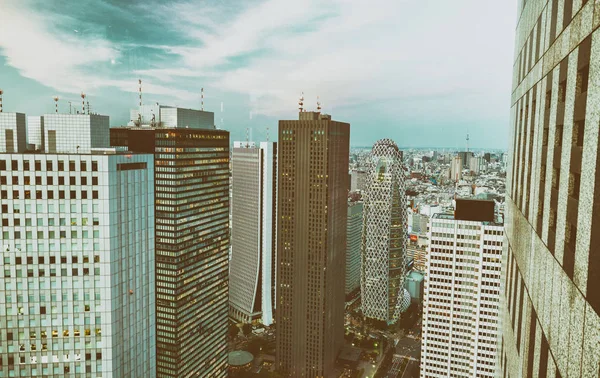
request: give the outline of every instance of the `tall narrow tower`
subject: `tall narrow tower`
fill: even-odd
[[[368,170],[365,190],[363,194],[364,207],[363,212],[362,253],[361,296],[363,315],[368,318],[384,321],[388,324],[394,324],[400,317],[402,300],[404,293],[404,283],[406,263],[406,202],[403,171],[400,152],[397,146],[392,140],[382,139],[374,145],[368,161]]]
[[[292,377],[332,377],[336,357],[343,342],[344,326],[345,283],[344,279],[346,242],[349,143],[350,124],[330,120],[331,116],[314,112],[303,111],[301,99],[299,120],[279,121],[278,207],[277,242],[277,310],[276,315],[277,329],[276,340],[277,368]]]

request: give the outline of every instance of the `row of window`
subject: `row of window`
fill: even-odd
[[[13,171],[31,171],[33,166],[33,171],[42,171],[42,160],[36,160],[32,162],[28,160],[23,160],[21,165],[18,159],[10,161],[4,160],[0,160],[0,171],[6,171],[8,166]],[[45,160],[45,172],[53,172],[55,167],[57,171],[64,172],[66,167],[68,167],[68,171],[77,171],[77,166],[76,161],[71,160],[65,165],[65,161],[60,160],[55,162],[50,160]],[[79,171],[88,171],[88,161],[79,161]],[[91,161],[91,171],[98,171],[98,161]]]

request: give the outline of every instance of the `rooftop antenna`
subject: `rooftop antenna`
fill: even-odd
[[[72,102],[70,101],[68,101],[69,105],[69,114],[72,114]]]
[[[55,111],[58,115],[58,104],[59,98],[58,96],[54,96],[53,99],[55,103]]]
[[[298,106],[299,104],[299,112],[303,112],[303,104],[304,98],[304,94],[302,91],[302,94],[300,98],[299,99]]]
[[[204,111],[204,90],[205,89],[201,88],[201,110]]]
[[[82,114],[85,114],[85,101],[86,95],[83,91],[81,94],[82,102]]]
[[[269,142],[269,127],[267,127],[266,130],[266,141]]]
[[[3,110],[2,109],[2,98],[3,90],[0,89],[0,112],[1,114]]]
[[[249,128],[246,128],[246,148],[249,148]]]
[[[317,112],[319,112],[320,114],[321,110],[321,103],[318,95],[317,97]]]
[[[87,106],[87,113],[89,116],[90,112],[90,108],[89,99],[86,104]]]

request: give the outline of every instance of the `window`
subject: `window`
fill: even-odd
[[[74,171],[76,170],[75,165],[75,161],[69,161],[69,171]]]
[[[98,162],[96,161],[92,161],[92,171],[98,171]]]
[[[64,170],[64,161],[58,161],[58,171],[63,172],[64,172],[65,168]]]

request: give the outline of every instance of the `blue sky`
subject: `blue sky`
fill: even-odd
[[[111,115],[111,125],[127,124],[130,110],[137,105],[138,78],[143,80],[144,101],[199,108],[201,86],[205,91],[205,110],[214,111],[216,122],[232,132],[232,139],[245,139],[246,128],[251,128],[254,139],[264,138],[268,126],[273,139],[278,119],[296,119],[297,99],[303,91],[308,110],[316,109],[316,97],[320,96],[324,112],[331,113],[334,119],[351,123],[351,144],[355,146],[371,145],[380,138],[391,138],[400,146],[464,147],[467,130],[472,147],[507,148],[516,7],[516,0],[329,0],[323,1],[255,0],[135,1],[113,0],[78,1],[2,0],[0,6],[0,86],[4,91],[4,109],[33,115],[54,111],[53,96],[58,94],[60,110],[68,112],[68,100],[80,105],[80,92],[87,92],[93,112]]]

